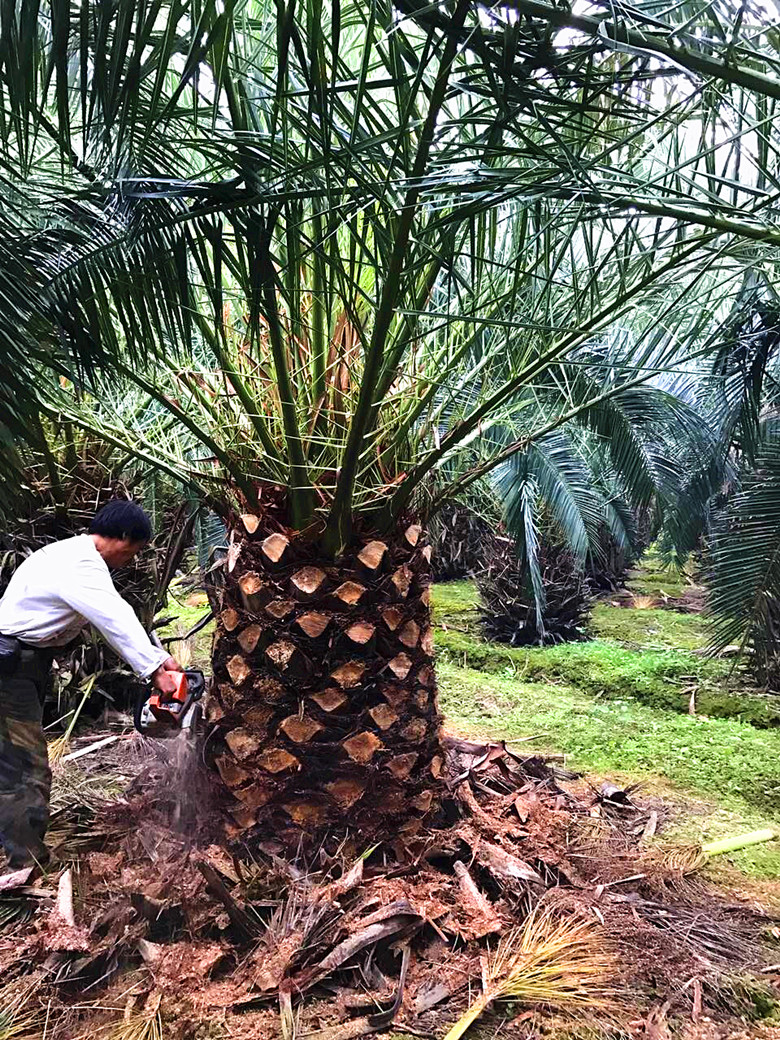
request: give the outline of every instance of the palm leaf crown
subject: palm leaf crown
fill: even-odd
[[[387,526],[410,507],[425,508],[426,482],[442,466],[456,467],[460,490],[581,415],[595,417],[602,403],[692,354],[698,336],[722,319],[748,265],[769,262],[778,237],[766,210],[776,167],[772,121],[779,92],[769,38],[749,15],[743,32],[717,34],[718,11],[675,13],[665,23],[637,7],[610,21],[520,0],[513,11],[467,4],[417,5],[231,2],[184,5],[120,0],[113,4],[19,4],[0,27],[1,189],[8,234],[0,258],[0,337],[23,369],[58,370],[99,395],[105,386],[132,386],[174,417],[185,442],[150,436],[149,427],[88,415],[57,381],[35,380],[36,404],[81,423],[221,496],[227,486],[252,508],[282,487],[294,528],[317,523],[331,552],[346,542],[356,513]],[[620,319],[626,335],[584,378],[570,377],[577,353]],[[762,143],[747,176],[741,141]]]

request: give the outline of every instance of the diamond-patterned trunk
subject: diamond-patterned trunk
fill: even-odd
[[[259,517],[246,515],[232,532],[226,584],[217,623],[214,651],[214,688],[207,704],[207,718],[217,727],[207,743],[213,761],[229,793],[229,809],[239,831],[251,828],[292,845],[360,831],[362,840],[414,832],[439,809],[444,759],[440,743],[430,620],[430,549],[418,524],[401,528],[394,539],[366,538],[336,562],[323,560],[307,540],[267,529]]]

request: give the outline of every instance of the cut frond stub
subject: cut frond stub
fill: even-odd
[[[684,875],[692,873],[706,865],[711,857],[740,851],[751,846],[777,839],[780,835],[776,829],[768,828],[728,838],[716,840],[703,845],[697,844],[679,846],[669,850],[664,857],[664,862],[667,867]]]

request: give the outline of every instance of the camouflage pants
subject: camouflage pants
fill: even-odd
[[[44,652],[36,652],[24,647],[20,662],[12,676],[0,678],[0,840],[6,852],[11,870],[44,861],[49,857],[43,841],[48,824],[51,776],[42,724],[42,709],[51,666],[51,657]]]

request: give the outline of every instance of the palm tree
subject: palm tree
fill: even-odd
[[[702,573],[708,585],[713,647],[720,650],[730,644],[752,651],[751,666],[759,681],[776,686],[780,661],[778,539],[778,512],[780,508],[780,486],[778,425],[780,345],[780,313],[772,284],[748,276],[726,322],[713,336],[705,366],[691,386],[692,397],[710,432],[705,443],[687,444],[680,457],[682,479],[679,493],[666,502],[662,511],[661,545],[669,557],[682,561],[693,550],[702,554]]]
[[[523,19],[466,4],[396,10],[385,4],[272,5],[256,0],[195,8],[121,0],[110,6],[87,2],[20,7],[0,27],[2,191],[18,250],[0,257],[0,323],[11,328],[25,305],[30,318],[18,327],[26,362],[86,380],[95,396],[113,379],[126,381],[171,415],[199,449],[186,452],[140,425],[87,414],[47,384],[38,391],[40,406],[197,485],[227,521],[229,544],[214,652],[213,751],[238,828],[268,827],[291,844],[349,823],[367,833],[414,832],[439,812],[443,772],[429,614],[427,518],[451,493],[430,493],[432,478],[445,467],[458,467],[457,492],[610,398],[615,389],[568,378],[565,361],[619,318],[630,322],[636,386],[687,354],[699,331],[718,319],[745,266],[775,234],[752,193],[749,206],[713,172],[711,138],[690,144],[703,110],[678,67],[697,60],[702,74],[734,79],[734,73],[680,47],[675,66],[654,65],[613,32],[557,44],[554,9]],[[546,408],[527,408],[538,386]],[[603,63],[595,55],[608,44],[616,53]],[[722,53],[742,53],[730,37]],[[680,204],[681,185],[696,197]]]
[[[686,401],[677,379],[666,389],[662,376],[637,385],[637,372],[632,368],[630,336],[615,335],[612,341],[587,345],[561,365],[555,377],[565,376],[572,398],[598,399],[598,404],[582,407],[568,423],[513,456],[493,471],[492,481],[503,508],[506,530],[513,542],[497,541],[486,578],[480,584],[487,630],[493,638],[526,643],[579,637],[590,599],[584,572],[593,572],[612,543],[629,558],[638,551],[636,519],[640,512],[678,501],[681,481],[678,467],[682,449],[709,446],[710,436],[699,412]],[[532,405],[540,409],[540,424],[558,391],[554,380],[541,380],[534,389]],[[512,436],[498,429],[491,436]]]

